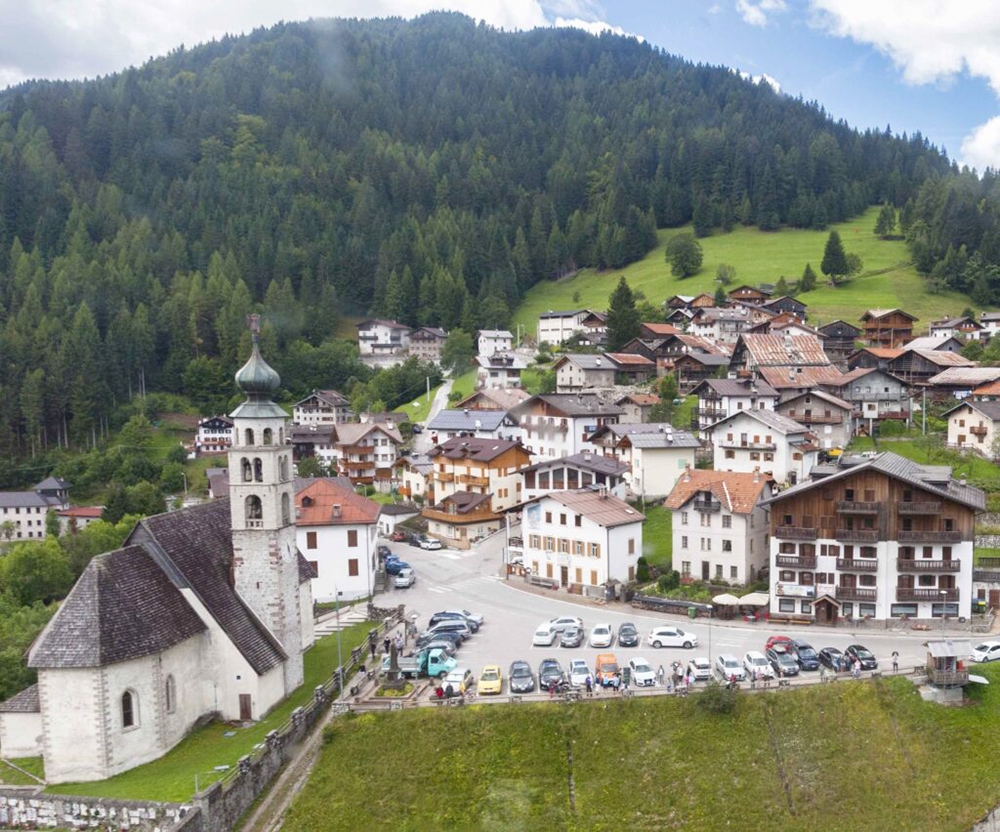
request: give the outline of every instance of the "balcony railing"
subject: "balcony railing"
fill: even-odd
[[[350,461],[342,460],[341,463],[342,468],[347,471],[361,471],[376,468],[375,460],[365,461]]]
[[[859,601],[876,601],[877,597],[877,589],[873,588],[851,587],[838,586],[836,589],[836,597],[838,600]]]
[[[904,530],[897,533],[898,542],[952,543],[956,543],[961,541],[961,533],[957,531],[932,531],[910,530]]]
[[[787,525],[776,526],[775,533],[775,537],[787,539],[793,539],[816,540],[818,531],[814,528],[810,528]]]
[[[753,450],[776,451],[776,443],[757,442],[729,441],[724,440],[718,443],[719,447],[726,449],[744,449]]]
[[[458,477],[459,482],[468,485],[483,487],[489,486],[489,478],[485,477],[463,474]]]
[[[969,679],[969,670],[965,669],[961,670],[940,670],[929,666],[927,669],[927,674],[931,683],[944,686],[949,685],[964,685],[968,683]]]
[[[694,510],[696,511],[710,513],[719,512],[721,509],[721,503],[713,500],[695,500],[694,505]]]
[[[896,587],[896,593],[897,601],[915,601],[956,602],[960,600],[960,590],[956,588],[938,588]]]
[[[974,426],[969,429],[970,433],[976,436],[985,436],[989,429],[985,426]]]
[[[910,515],[919,514],[936,515],[940,514],[942,505],[940,501],[922,501],[918,502],[908,501],[898,502],[897,506],[899,514],[905,514]]]
[[[793,410],[787,413],[787,417],[804,424],[829,424],[831,425],[842,424],[844,420],[843,416],[820,414],[800,412]]]
[[[434,478],[443,483],[453,482],[455,478],[454,472],[442,472],[438,471],[434,473]]]
[[[841,513],[862,514],[873,514],[878,513],[880,504],[878,502],[856,501],[851,501],[844,500],[836,502],[836,510]]]
[[[804,569],[816,569],[817,560],[815,556],[801,556],[784,554],[778,554],[776,557],[776,566]]]
[[[960,572],[961,564],[960,560],[939,560],[907,558],[897,558],[897,571],[903,571],[926,572]]]
[[[839,540],[855,542],[878,542],[878,530],[872,529],[845,529],[837,528],[835,537]]]
[[[878,565],[878,560],[873,558],[863,559],[859,559],[837,558],[837,569],[845,571],[856,571],[873,572],[877,571]]]

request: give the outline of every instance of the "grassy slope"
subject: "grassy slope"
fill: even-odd
[[[671,569],[672,559],[672,513],[663,507],[662,502],[658,504],[648,503],[642,509],[646,518],[643,528],[643,553],[650,565],[666,570]]]
[[[529,291],[515,315],[513,324],[525,325],[529,334],[537,332],[537,316],[545,311],[583,307],[606,310],[610,292],[623,274],[633,289],[641,289],[651,302],[658,303],[673,295],[715,291],[714,279],[718,265],[725,263],[736,267],[736,284],[776,283],[780,276],[797,280],[808,261],[820,278],[820,287],[800,297],[809,307],[810,324],[822,324],[839,317],[855,322],[865,308],[901,306],[919,317],[918,330],[923,331],[931,320],[950,314],[959,314],[971,301],[959,293],[928,294],[925,289],[925,280],[910,266],[908,253],[902,241],[881,241],[872,232],[878,210],[874,208],[852,221],[833,226],[841,235],[846,251],[860,254],[864,263],[864,273],[839,289],[825,285],[819,268],[828,232],[788,229],[774,234],[741,227],[728,234],[720,234],[700,240],[705,255],[701,272],[683,281],[672,276],[663,256],[666,241],[681,229],[660,230],[658,247],[642,260],[623,269],[603,272],[586,269],[570,279],[538,284]],[[572,298],[578,291],[579,302]]]
[[[982,700],[967,708],[949,709],[923,702],[906,680],[841,684],[742,697],[734,716],[707,715],[694,701],[657,698],[576,705],[488,706],[361,716],[340,721],[308,784],[288,814],[284,828],[298,832],[355,828],[357,817],[399,830],[442,829],[873,829],[965,830],[1000,800],[988,740],[998,723],[1000,667],[984,670],[995,684],[972,691]],[[576,809],[568,797],[570,747]],[[386,759],[398,761],[385,770]]]
[[[287,700],[276,708],[265,718],[246,729],[234,728],[224,723],[212,724],[193,733],[161,758],[104,781],[57,785],[47,789],[51,793],[129,799],[140,799],[179,802],[189,799],[193,793],[197,774],[200,789],[205,787],[221,777],[222,773],[212,770],[219,765],[235,766],[240,757],[251,752],[254,745],[263,741],[266,733],[279,727],[289,719],[292,711],[312,698],[315,686],[329,679],[337,664],[337,636],[329,636],[322,639],[305,654],[305,681]],[[342,632],[342,654],[345,660],[349,659],[351,649],[364,643],[371,624],[363,621]],[[229,732],[235,732],[233,736],[224,736]]]

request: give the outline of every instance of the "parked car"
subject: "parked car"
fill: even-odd
[[[447,673],[442,683],[442,687],[446,689],[450,684],[455,692],[463,693],[471,689],[475,684],[475,678],[471,670],[466,667],[456,667]]]
[[[764,648],[764,653],[779,644],[787,646],[792,644],[792,640],[790,637],[782,635],[778,635],[774,636],[771,636],[767,641]]]
[[[743,663],[745,671],[749,678],[773,678],[774,672],[773,668],[764,654],[758,651],[749,651],[745,654]]]
[[[440,611],[431,616],[429,623],[432,626],[443,621],[455,620],[463,622],[467,625],[472,633],[478,632],[480,625],[479,623],[465,615],[465,613],[460,611]]]
[[[538,681],[540,689],[545,690],[550,684],[562,682],[563,674],[560,663],[555,658],[545,658],[540,663],[538,673]]]
[[[583,622],[581,618],[573,616],[564,616],[551,619],[550,623],[556,632],[560,633],[568,627],[573,626],[583,629]]]
[[[982,643],[973,648],[972,655],[972,661],[977,662],[988,662],[1000,659],[1000,641],[990,640]]]
[[[394,579],[394,584],[396,588],[407,588],[412,587],[416,580],[416,576],[414,570],[410,567],[406,567],[401,569]]]
[[[814,648],[805,639],[797,638],[792,640],[790,652],[797,662],[800,668],[807,671],[818,670],[820,665],[818,654]]]
[[[466,609],[455,610],[466,617],[470,622],[474,622],[481,627],[484,622],[484,616],[478,613],[474,613]]]
[[[442,634],[442,637],[436,638],[422,644],[418,640],[416,649],[438,650],[442,650],[450,656],[454,656],[458,649],[458,642],[455,640],[444,638]]]
[[[391,533],[389,537],[390,541],[395,542],[405,542],[409,539],[408,534],[404,531],[400,529],[396,529]]]
[[[393,576],[398,575],[401,570],[405,568],[411,568],[407,562],[397,559],[390,559],[386,561],[385,566],[386,573]]]
[[[596,672],[595,680],[604,687],[613,686],[615,677],[620,671],[620,666],[615,655],[611,653],[606,653],[598,655],[595,666]]]
[[[423,429],[422,426],[414,422],[411,426],[411,430],[412,434],[418,435],[423,433]]]
[[[430,550],[439,550],[443,548],[441,542],[434,538],[430,538],[425,536],[419,544],[421,549]]]
[[[835,672],[839,672],[846,669],[844,655],[838,648],[832,647],[825,647],[818,650],[818,655],[820,663],[829,669]]]
[[[634,624],[630,622],[625,622],[620,625],[618,631],[618,643],[620,647],[635,647],[639,646],[640,638],[638,631]]]
[[[502,671],[499,665],[491,664],[484,667],[477,684],[478,694],[485,695],[493,694],[498,695],[502,693],[503,681]]]
[[[583,629],[574,626],[564,630],[560,636],[560,646],[570,648],[579,647],[583,642],[585,637],[585,633]]]
[[[377,555],[380,560],[385,560],[390,558],[394,555],[389,548],[389,547],[383,544],[377,545]]]
[[[508,684],[509,692],[520,694],[533,692],[535,689],[535,678],[530,666],[526,661],[521,660],[517,660],[511,663],[508,675]]]
[[[687,671],[695,681],[708,681],[711,677],[711,663],[707,657],[701,656],[696,656],[689,661],[687,667]]]
[[[614,636],[614,632],[611,625],[607,623],[600,623],[594,625],[591,632],[590,641],[590,646],[596,648],[607,648],[612,646]]]
[[[655,672],[645,659],[637,656],[630,659],[628,665],[631,677],[631,683],[638,687],[651,687],[655,685]]]
[[[727,682],[732,678],[742,682],[745,678],[745,673],[743,665],[736,657],[730,654],[721,654],[716,658],[715,669],[717,674],[723,682]]]
[[[795,676],[799,674],[799,666],[790,652],[785,650],[780,644],[766,651],[766,656],[778,677]]]
[[[657,627],[651,631],[647,638],[648,644],[655,648],[668,647],[682,647],[689,650],[698,645],[698,637],[677,627]]]
[[[544,622],[536,628],[532,638],[532,646],[551,646],[560,632],[553,626],[552,622]]]
[[[453,647],[452,654],[459,648],[464,640],[464,638],[460,633],[454,632],[424,632],[416,640],[415,648],[419,650],[425,647],[440,642],[449,642]]]
[[[593,676],[589,667],[585,659],[574,659],[570,661],[568,672],[569,679],[571,684],[578,687],[584,686],[588,677],[593,681]]]
[[[872,652],[862,645],[858,644],[852,644],[847,647],[844,652],[844,656],[853,666],[854,660],[860,661],[862,670],[872,670],[877,669],[878,665],[876,658]]]
[[[432,633],[451,632],[457,632],[465,639],[471,638],[472,633],[466,622],[455,619],[441,621],[427,628],[426,632]]]

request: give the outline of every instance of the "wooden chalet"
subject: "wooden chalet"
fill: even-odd
[[[913,338],[913,323],[919,319],[898,308],[890,309],[875,309],[867,310],[861,318],[864,329],[864,339],[870,346],[894,348],[902,346]]]
[[[801,321],[805,321],[807,316],[806,313],[807,305],[798,299],[785,295],[768,300],[762,304],[762,307],[777,314],[785,313],[793,315]]]
[[[771,299],[772,293],[765,291],[760,288],[747,285],[742,285],[728,292],[727,295],[731,301],[757,306],[761,306]]]
[[[823,343],[824,350],[832,362],[846,366],[847,359],[856,351],[855,343],[861,334],[861,329],[841,320],[836,320],[818,328],[819,332],[825,336]]]

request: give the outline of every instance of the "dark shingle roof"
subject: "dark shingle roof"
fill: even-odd
[[[97,556],[89,564],[53,619],[45,629],[29,655],[29,666],[37,668],[99,667],[158,653],[208,629],[179,591],[142,545],[130,545],[118,550]]]
[[[439,412],[427,426],[430,431],[447,431],[451,430],[468,431],[484,430],[489,431],[494,431],[500,427],[507,415],[507,411],[499,410],[467,410],[447,409]]]
[[[543,402],[551,408],[560,411],[568,417],[595,415],[619,415],[623,413],[621,408],[605,404],[594,394],[583,394],[570,393],[566,394],[541,394],[530,399],[517,409],[518,414],[528,410],[535,401]]]
[[[547,459],[518,472],[522,474],[532,471],[546,470],[556,467],[567,466],[589,471],[617,476],[622,475],[629,470],[629,466],[613,457],[609,457],[591,452],[584,452],[555,459]]]
[[[29,687],[21,691],[5,701],[0,703],[0,713],[40,713],[40,704],[38,688],[38,684],[34,684]]]

